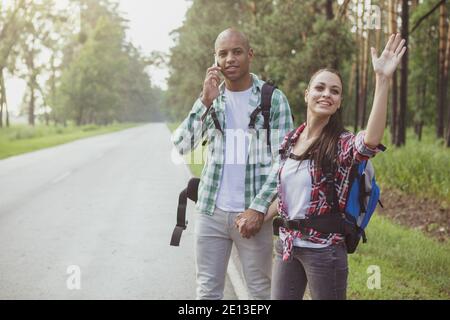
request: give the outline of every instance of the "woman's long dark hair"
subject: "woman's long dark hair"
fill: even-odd
[[[299,158],[301,160],[310,159],[314,161],[315,165],[322,169],[331,166],[335,159],[337,154],[338,142],[341,134],[346,131],[342,123],[341,108],[339,108],[331,117],[319,136]],[[307,88],[309,89],[314,78],[320,73],[324,71],[327,71],[337,75],[341,81],[342,89],[343,85],[342,78],[338,71],[330,68],[324,68],[315,72],[311,78]]]

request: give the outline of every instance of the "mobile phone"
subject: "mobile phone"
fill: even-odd
[[[214,62],[213,67],[219,67],[220,69],[220,66],[218,62],[217,56],[218,55],[214,54]],[[220,79],[220,73],[219,71],[215,71],[215,72],[219,77]]]

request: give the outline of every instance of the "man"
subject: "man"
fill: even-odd
[[[238,30],[230,28],[220,33],[215,42],[215,53],[217,64],[207,69],[201,96],[195,103],[189,115],[174,133],[172,140],[180,153],[184,154],[194,149],[201,141],[208,140],[208,156],[199,184],[195,235],[197,286],[197,299],[222,299],[226,272],[233,241],[237,248],[250,297],[256,299],[270,299],[270,291],[272,256],[272,227],[270,222],[264,223],[264,216],[276,193],[276,164],[272,159],[278,158],[278,148],[283,138],[293,127],[291,112],[287,99],[281,91],[276,89],[272,96],[270,114],[270,153],[264,139],[263,124],[263,117],[260,112],[256,120],[255,130],[249,130],[250,115],[261,102],[261,87],[265,83],[249,72],[254,53],[246,36]],[[219,71],[225,77],[224,82],[220,84]],[[235,144],[235,137],[240,141]]]

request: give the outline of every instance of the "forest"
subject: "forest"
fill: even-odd
[[[42,0],[38,1],[24,0],[0,1],[0,127],[8,127],[10,123],[7,96],[6,76],[22,78],[26,83],[26,91],[22,102],[21,113],[27,116],[29,125],[34,126],[36,117],[46,124],[52,123],[65,125],[69,120],[79,126],[89,124],[103,125],[115,122],[144,122],[160,120],[159,104],[162,98],[161,90],[153,86],[146,70],[147,66],[157,63],[159,58],[151,54],[146,56],[126,38],[127,21],[120,13],[117,2],[106,0],[81,0],[71,1]]]
[[[450,105],[448,101],[449,82],[448,77],[450,53],[449,1],[441,0],[373,0],[305,1],[287,0],[280,1],[266,0],[251,1],[247,0],[193,0],[183,26],[172,32],[178,43],[172,50],[169,62],[170,73],[167,96],[168,114],[173,119],[182,120],[200,92],[205,70],[213,63],[214,41],[219,32],[228,27],[235,27],[246,33],[255,52],[251,71],[266,80],[271,79],[287,95],[297,124],[305,119],[305,103],[303,97],[310,76],[317,70],[324,67],[332,67],[339,70],[344,80],[344,119],[347,126],[355,131],[364,127],[368,117],[373,97],[375,79],[370,58],[370,47],[375,47],[380,52],[389,35],[398,32],[407,40],[408,50],[391,83],[388,124],[392,143],[399,147],[405,144],[407,128],[412,128],[418,140],[422,138],[424,127],[432,128],[435,137],[450,148]]]

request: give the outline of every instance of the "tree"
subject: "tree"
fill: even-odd
[[[252,71],[264,80],[271,79],[285,92],[289,99],[295,118],[299,120],[303,119],[304,94],[309,78],[317,69],[325,67],[344,67],[343,61],[348,60],[351,56],[352,41],[347,22],[340,21],[339,15],[334,15],[335,8],[327,0],[317,1],[296,1],[292,0],[280,1],[265,0],[253,1],[236,0],[232,1],[217,1],[195,0],[188,12],[184,25],[175,32],[179,43],[172,49],[169,65],[171,69],[168,92],[171,116],[180,119],[186,115],[200,91],[206,69],[211,65],[214,40],[219,32],[230,26],[236,26],[248,35],[256,56],[252,64]],[[215,12],[221,12],[220,20],[216,18]],[[343,72],[346,79],[349,72]],[[331,12],[334,17],[329,20]]]
[[[392,90],[391,107],[391,119],[390,124],[391,138],[391,142],[394,143],[397,139],[396,134],[397,136],[398,108],[398,94],[397,75],[397,71],[395,71],[392,78],[391,85]],[[396,8],[397,2],[396,0],[389,0],[388,6],[389,8],[389,23],[388,28],[390,34],[397,34],[397,12]]]
[[[42,0],[42,1],[30,3],[28,9],[27,13],[24,17],[25,21],[24,32],[18,39],[18,43],[16,55],[23,65],[21,71],[18,75],[26,81],[28,94],[28,121],[30,125],[35,125],[36,102],[39,94],[42,100],[46,100],[43,84],[38,78],[42,78],[47,68],[46,66],[49,61],[43,58],[48,55],[53,56],[56,50],[52,46],[55,33],[55,26],[61,21],[65,21],[65,16],[55,8],[54,0]],[[46,120],[48,124],[48,114],[46,114]],[[49,106],[41,105],[46,108]]]
[[[398,121],[396,138],[395,145],[400,147],[406,143],[406,134],[407,100],[408,78],[408,49],[404,54],[401,65],[400,86],[400,102],[398,116]],[[409,9],[408,0],[402,0],[402,5],[401,18],[402,22],[401,27],[401,37],[406,40],[405,45],[407,46],[409,43],[408,39],[409,37]]]
[[[94,30],[74,60],[63,74],[60,88],[63,98],[62,102],[67,113],[71,118],[75,119],[77,125],[89,123],[107,124],[115,120],[115,111],[120,108],[118,90],[119,86],[120,74],[124,71],[125,63],[124,56],[121,49],[122,49],[123,30],[106,17],[100,17]]]
[[[6,91],[4,75],[4,71],[6,68],[13,69],[14,60],[11,54],[13,50],[14,46],[16,46],[18,37],[23,31],[25,24],[23,17],[26,13],[30,5],[30,1],[22,0],[12,2],[12,6],[5,8],[5,5],[0,2],[0,82],[0,92],[1,96],[0,101],[0,129],[3,125],[3,113],[5,110],[6,118],[6,125],[9,126],[9,118],[6,97]]]
[[[448,90],[449,79],[450,63],[450,26],[447,31],[447,39],[446,50],[444,68],[444,77],[445,89],[445,93],[443,96],[443,100],[448,102],[447,103],[447,116],[448,118],[447,123],[447,127],[446,146],[450,148],[450,104],[448,98],[447,100]]]
[[[448,27],[447,18],[448,20],[447,14],[446,1],[442,1],[440,6],[439,15],[439,49],[438,58],[439,62],[438,83],[438,97],[437,106],[436,129],[436,134],[437,138],[444,138],[444,113],[446,101],[447,83],[445,68],[445,62],[447,39],[447,31]]]

